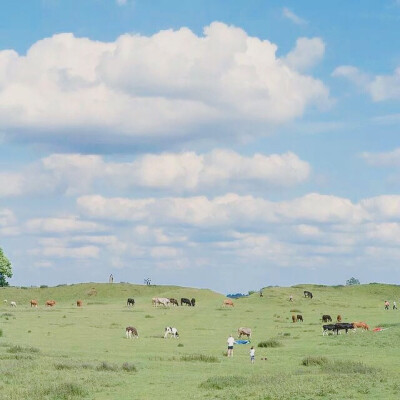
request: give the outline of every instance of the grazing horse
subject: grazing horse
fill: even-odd
[[[292,322],[295,323],[297,322],[297,318],[296,315],[293,314],[292,317]]]
[[[45,306],[50,307],[52,307],[57,303],[53,300],[47,300],[45,304]]]
[[[127,326],[129,327],[126,327],[126,338],[129,339],[127,338],[131,339],[133,337],[139,338],[138,332],[136,328],[131,326]]]
[[[16,307],[17,305],[15,301],[11,301],[10,304],[11,307]]]
[[[134,306],[135,304],[135,300],[132,298],[128,298],[127,301],[127,306]]]
[[[353,322],[354,329],[359,328],[363,329],[362,330],[362,331],[369,330],[369,326],[364,322]]]
[[[223,302],[223,306],[229,306],[234,307],[234,304],[232,300],[230,299],[225,299]]]
[[[36,307],[37,309],[38,305],[38,301],[33,299],[30,301],[31,308],[32,307]]]
[[[194,308],[196,302],[195,298],[192,298],[191,300],[191,304]]]
[[[311,298],[312,300],[313,296],[312,293],[309,291],[304,291],[303,294],[304,292],[304,297],[307,298]]]
[[[322,317],[322,321],[325,322],[332,322],[332,319],[330,315],[323,315]]]
[[[303,318],[302,315],[298,314],[297,317],[297,321],[299,321],[303,322]]]
[[[337,315],[337,321],[339,324],[342,320],[342,319],[341,315]]]
[[[179,304],[177,300],[173,298],[169,298],[171,304],[175,306],[179,306]]]
[[[192,306],[191,301],[187,298],[181,298],[181,306],[184,304],[188,306]]]
[[[179,338],[179,334],[176,328],[174,327],[166,327],[165,330],[164,339],[165,339],[169,336],[167,335],[171,335],[171,339],[172,337],[176,338]]]
[[[250,328],[242,327],[241,326],[238,330],[238,336],[239,340],[242,336],[242,335],[246,335],[248,339],[249,337],[250,339],[252,332]]]
[[[77,307],[82,307],[83,305],[83,301],[81,300],[77,300],[77,304],[76,302]]]

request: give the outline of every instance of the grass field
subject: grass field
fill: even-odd
[[[329,287],[310,285],[300,285],[290,288],[265,288],[262,299],[258,294],[236,300],[234,309],[221,308],[224,296],[211,291],[168,286],[144,286],[125,284],[98,284],[91,283],[50,288],[2,288],[0,300],[17,301],[17,309],[2,303],[0,308],[0,399],[94,399],[98,400],[121,399],[244,399],[328,399],[398,399],[400,395],[400,310],[384,311],[383,300],[400,302],[400,286],[374,284],[349,287]],[[371,327],[382,326],[389,328],[382,332],[361,332],[322,337],[321,314],[342,315],[344,321],[366,321]],[[233,359],[225,356],[227,338],[231,332],[235,337],[238,326],[247,326],[253,329],[252,346],[264,341],[268,347],[256,347],[256,363],[252,365],[249,358],[250,345],[235,345]],[[196,298],[196,307],[153,308],[150,299],[154,297]],[[178,327],[180,339],[162,339],[166,325]],[[139,330],[140,339],[125,339],[125,327],[129,325],[135,326]],[[293,324],[291,318],[292,313],[304,315],[304,322]],[[55,308],[44,308],[47,298],[57,300]],[[304,288],[314,293],[314,299],[304,299],[302,295]],[[130,309],[126,305],[127,297],[135,297],[136,305]],[[39,309],[30,308],[29,299],[39,300]],[[84,300],[84,308],[76,308],[76,299]],[[287,301],[291,293],[294,297],[294,303]]]

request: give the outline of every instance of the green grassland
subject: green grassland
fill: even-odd
[[[125,284],[104,284],[91,283],[46,288],[0,288],[0,400],[79,399],[109,400],[114,399],[241,399],[245,398],[259,399],[399,399],[400,392],[400,310],[384,311],[383,300],[400,301],[400,286],[375,284],[346,287],[330,287],[302,284],[291,288],[265,287],[263,298],[256,294],[235,301],[235,308],[222,308],[224,296],[209,290],[166,286],[145,286]],[[384,332],[361,332],[322,337],[321,314],[342,315],[344,322],[365,321],[372,327],[387,326]],[[250,345],[235,345],[233,359],[225,356],[227,337],[241,326],[253,328],[252,346],[264,341],[267,347],[256,347],[256,363],[252,365],[249,358]],[[151,297],[196,298],[196,307],[152,308]],[[163,339],[164,326],[176,326],[180,334],[180,339]],[[125,328],[130,324],[139,330],[139,339],[125,339]],[[292,313],[303,315],[304,323],[291,323]],[[53,298],[57,303],[54,308],[45,308],[44,302]],[[136,306],[128,308],[125,301],[129,297],[135,297]],[[305,289],[313,292],[314,299],[305,299],[302,294]],[[38,309],[29,307],[29,299],[38,299]],[[3,299],[17,302],[17,309],[4,304]],[[84,300],[84,308],[76,308],[76,299]],[[287,300],[291,294],[295,297],[293,303]]]

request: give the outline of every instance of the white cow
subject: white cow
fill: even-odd
[[[168,307],[170,304],[170,300],[167,298],[153,298],[153,304],[157,307],[159,305],[163,305],[164,307]]]
[[[167,335],[171,335],[171,337],[178,338],[179,338],[179,334],[176,328],[174,327],[166,327],[165,330],[164,338],[166,339],[169,336]]]
[[[10,304],[11,307],[16,307],[17,305],[15,301],[11,301]]]

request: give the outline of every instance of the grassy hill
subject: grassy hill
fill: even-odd
[[[400,388],[397,377],[400,372],[400,351],[397,347],[400,336],[400,311],[383,309],[384,300],[400,302],[400,286],[373,284],[348,287],[332,287],[317,285],[298,285],[289,288],[265,287],[261,298],[258,293],[236,300],[233,308],[222,308],[224,296],[210,290],[165,286],[86,283],[82,284],[45,288],[1,288],[0,294],[5,300],[17,302],[17,309],[3,303],[0,307],[0,389],[0,399],[120,399],[135,398],[143,400],[170,397],[177,399],[241,399],[245,396],[257,399],[306,399],[317,398],[336,399],[399,398]],[[322,337],[321,314],[342,315],[344,321],[366,321],[371,327],[382,326],[388,328],[382,332],[361,332]],[[251,365],[248,356],[250,345],[236,345],[232,360],[225,356],[227,336],[235,333],[239,326],[247,326],[253,329],[251,344],[256,346],[260,343],[270,347],[256,347],[256,363]],[[196,298],[196,307],[152,308],[151,297]],[[163,340],[164,326],[176,326],[181,338]],[[125,328],[130,324],[139,330],[139,340],[125,339]],[[303,314],[304,323],[291,323],[291,314]],[[129,308],[125,305],[127,297],[135,297],[136,306]],[[30,309],[29,302],[32,298],[39,301],[39,309]],[[58,302],[54,308],[43,307],[48,298]],[[313,299],[303,298],[303,289],[313,292]],[[76,308],[76,299],[84,300],[84,308]],[[294,296],[294,302],[288,301],[290,295]]]

